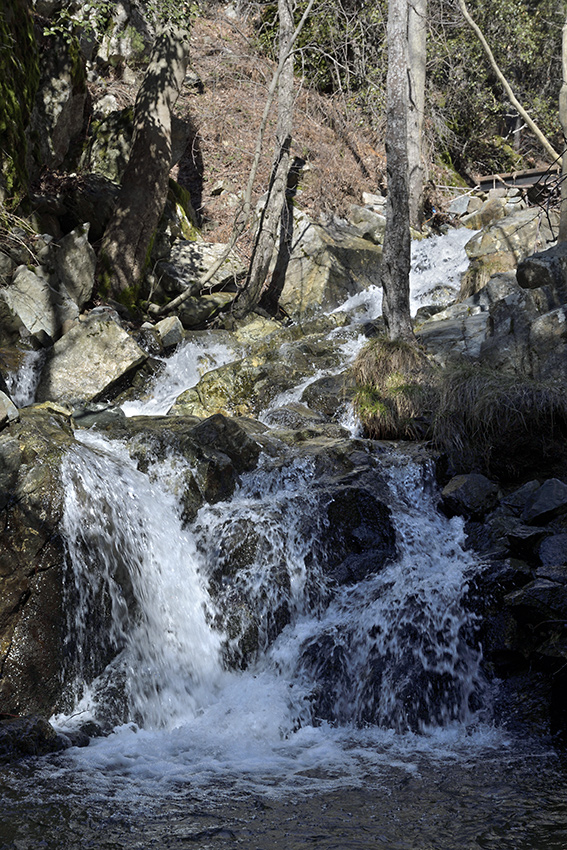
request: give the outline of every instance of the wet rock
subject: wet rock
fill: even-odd
[[[498,485],[479,473],[472,473],[468,474],[455,476],[444,488],[442,492],[442,508],[448,516],[460,515],[469,518],[480,519],[494,508],[497,502],[499,489]]]
[[[308,405],[311,409],[323,415],[329,419],[336,418],[340,411],[344,410],[354,397],[355,391],[354,381],[348,372],[340,375],[327,376],[317,379],[308,385],[302,395],[302,401]]]
[[[522,514],[522,521],[529,525],[545,524],[558,517],[567,513],[567,484],[555,478],[545,480],[541,486],[528,500]]]
[[[74,327],[54,345],[42,374],[37,396],[40,401],[49,399],[64,402],[97,400],[112,389],[118,382],[147,359],[147,355],[135,342],[112,318],[92,314],[87,320]]]
[[[181,322],[177,316],[170,316],[156,323],[155,330],[159,335],[163,349],[170,349],[180,344],[183,339],[183,327]]]
[[[545,578],[538,578],[519,590],[507,595],[506,602],[512,609],[519,622],[537,625],[552,621],[567,622],[567,585],[558,583]]]
[[[396,555],[395,529],[392,522],[390,509],[372,493],[359,487],[346,487],[336,492],[327,507],[327,514],[329,526],[324,543],[324,571],[339,584],[349,584],[357,582],[378,571]]]
[[[291,403],[274,409],[268,412],[265,417],[265,421],[270,425],[279,426],[290,429],[302,429],[311,426],[325,423],[327,421],[326,417],[312,410],[304,404],[298,403]]]
[[[0,720],[0,761],[5,762],[14,760],[24,757],[44,755],[66,749],[69,745],[64,736],[59,735],[45,719],[38,716],[24,716],[15,718]]]
[[[22,410],[19,421],[12,423],[0,433],[0,612],[0,702],[4,711],[13,714],[26,714],[32,712],[53,713],[63,686],[62,665],[64,633],[66,626],[62,595],[64,563],[64,548],[59,532],[63,501],[59,470],[62,455],[74,442],[68,418],[51,410],[31,407]]]
[[[194,438],[201,446],[214,448],[223,452],[231,459],[237,472],[253,469],[256,465],[260,454],[260,447],[235,421],[220,414],[215,414],[193,428],[192,434]]]
[[[567,533],[555,534],[544,539],[539,548],[539,557],[543,567],[562,567],[567,565]]]
[[[536,553],[542,540],[550,532],[545,527],[541,527],[518,524],[509,532],[508,537],[511,551],[518,556],[525,558],[533,562],[538,560]]]
[[[11,421],[15,421],[19,418],[19,414],[18,410],[9,397],[4,392],[0,391],[0,429]]]

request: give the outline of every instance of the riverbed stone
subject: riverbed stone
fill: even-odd
[[[64,737],[57,733],[47,720],[39,716],[32,715],[0,720],[0,761],[5,763],[24,757],[44,755],[66,749],[70,744]]]
[[[68,296],[57,291],[44,268],[39,266],[31,268],[23,265],[17,268],[11,285],[0,291],[0,297],[5,302],[14,323],[22,328],[42,345],[48,346],[58,337],[63,321],[74,320],[78,315],[78,309]]]
[[[558,534],[554,534],[544,539],[540,545],[538,554],[541,562],[544,567],[564,567],[567,563],[567,533],[562,533]]]

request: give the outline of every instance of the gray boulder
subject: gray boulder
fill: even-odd
[[[49,345],[59,334],[60,329],[65,321],[73,320],[78,317],[78,308],[65,292],[59,293],[56,281],[52,280],[44,269],[39,266],[31,268],[22,265],[17,268],[11,285],[0,291],[0,297],[8,311],[11,321],[11,325],[22,328],[42,345]]]
[[[482,230],[467,243],[466,250],[470,260],[469,268],[462,279],[460,299],[465,299],[482,288],[494,274],[515,269],[520,261],[544,247],[555,238],[554,231],[558,223],[558,216],[553,212],[548,219],[539,208],[529,208],[505,216],[488,228]]]
[[[293,248],[285,275],[285,281],[279,304],[294,319],[304,319],[322,308],[326,310],[338,307],[350,296],[361,292],[372,285],[380,285],[380,274],[382,251],[381,247],[362,237],[356,228],[332,223],[324,226],[312,223],[304,213],[294,213]]]
[[[147,359],[147,355],[125,331],[110,316],[93,313],[84,322],[80,322],[55,343],[43,371],[38,390],[38,399],[68,402],[96,400],[108,392],[123,378]]]
[[[55,249],[54,260],[55,272],[70,299],[81,309],[90,299],[93,291],[96,260],[95,253],[88,240],[89,226],[88,223],[75,229],[60,240],[58,245]]]

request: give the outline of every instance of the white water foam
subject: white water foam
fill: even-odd
[[[237,354],[231,346],[217,341],[214,336],[205,336],[198,342],[187,342],[181,345],[172,356],[165,360],[163,370],[154,380],[152,388],[145,399],[126,402],[121,406],[126,416],[157,416],[167,414],[178,396],[189,388],[194,387],[205,373],[228,363],[237,358]]]

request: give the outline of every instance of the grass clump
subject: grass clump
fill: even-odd
[[[355,409],[368,436],[374,439],[422,439],[428,434],[435,393],[436,371],[423,351],[416,345],[403,341],[392,341],[380,336],[369,342],[357,357],[353,369],[357,390],[354,401]]]
[[[477,471],[502,481],[514,481],[527,476],[541,476],[563,465],[567,457],[566,444],[567,430],[567,388],[564,384],[540,381],[505,373],[478,363],[470,363],[446,368],[438,387],[438,404],[433,424],[433,437],[435,442],[448,456],[450,467],[454,473]]]

